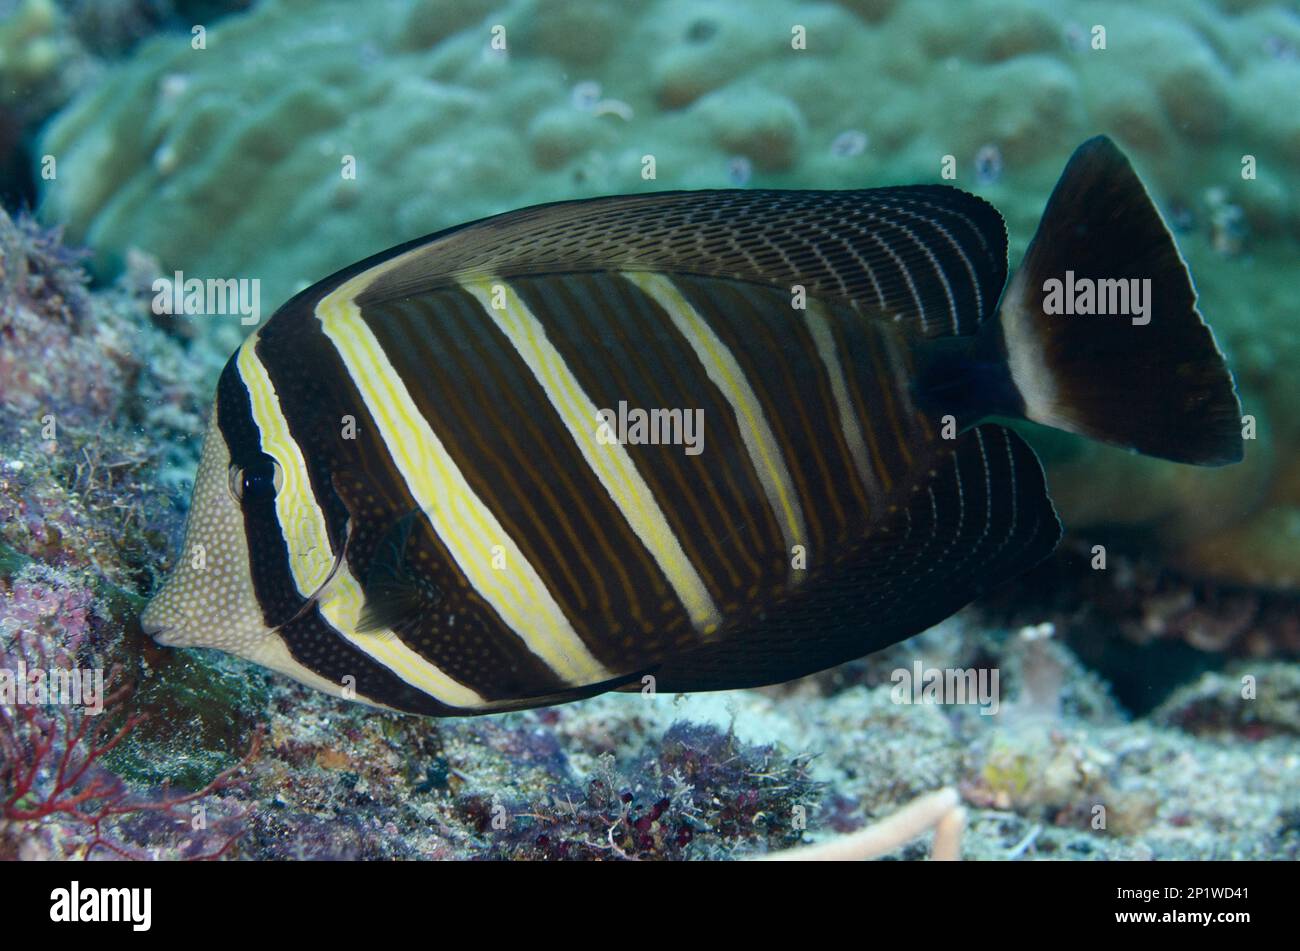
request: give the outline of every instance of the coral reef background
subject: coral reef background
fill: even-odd
[[[1300,214],[1300,16],[1294,4],[1229,0],[926,2],[919,0],[619,0],[0,0],[0,242],[0,669],[39,655],[110,669],[123,691],[102,725],[67,740],[115,811],[100,818],[40,809],[66,795],[49,763],[33,762],[33,726],[10,713],[0,724],[0,855],[112,854],[385,857],[712,857],[750,854],[843,833],[930,788],[958,784],[974,816],[966,852],[977,857],[1295,857],[1300,813],[1300,420],[1300,332],[1294,299]],[[1033,430],[1070,538],[1052,561],[936,630],[874,658],[782,688],[686,698],[607,697],[574,706],[470,722],[424,722],[349,708],[224,657],[152,647],[134,616],[174,558],[211,388],[226,356],[248,330],[236,316],[158,317],[149,308],[156,277],[260,278],[264,312],[330,271],[414,236],[534,202],[621,192],[704,187],[852,187],[946,181],[990,199],[1007,219],[1014,268],[1069,151],[1097,131],[1114,136],[1131,156],[1175,232],[1255,426],[1244,465],[1211,472],[1157,462]],[[889,671],[916,661],[1004,671],[1003,713],[892,702]],[[189,824],[195,802],[213,817],[203,830]],[[1107,569],[1093,570],[1095,544],[1106,546]],[[1092,827],[1099,802],[1111,821]]]

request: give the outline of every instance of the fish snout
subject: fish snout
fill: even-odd
[[[174,628],[159,627],[161,628],[151,629],[146,628],[145,633],[155,641],[155,643],[161,646],[175,646],[167,640],[167,635]]]
[[[153,610],[153,604],[145,608],[139,619],[143,632],[158,644],[164,646],[172,646],[166,636],[177,628],[175,624],[166,624],[157,616],[157,612]]]

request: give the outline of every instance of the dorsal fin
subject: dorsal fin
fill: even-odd
[[[489,273],[504,278],[528,274],[614,270],[688,274],[764,284],[790,292],[792,285],[803,285],[809,296],[828,301],[849,301],[867,315],[894,320],[927,337],[968,334],[994,312],[1006,277],[1006,232],[1000,214],[981,198],[948,186],[924,185],[843,191],[716,190],[608,197],[535,206],[486,219],[398,248],[357,300],[362,305],[416,296],[454,283],[460,275]]]

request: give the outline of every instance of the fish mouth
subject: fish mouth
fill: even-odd
[[[175,625],[164,625],[154,622],[149,621],[142,617],[140,621],[143,632],[158,644],[164,646],[171,646],[166,639],[166,635],[175,629]]]

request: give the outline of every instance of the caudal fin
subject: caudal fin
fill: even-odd
[[[1108,137],[1097,136],[1077,148],[1055,188],[1020,269],[1008,287],[1001,307],[1001,323],[1010,369],[1030,420],[1185,464],[1220,465],[1239,461],[1243,454],[1240,404],[1222,355],[1196,307],[1196,293],[1172,237],[1127,158]]]

